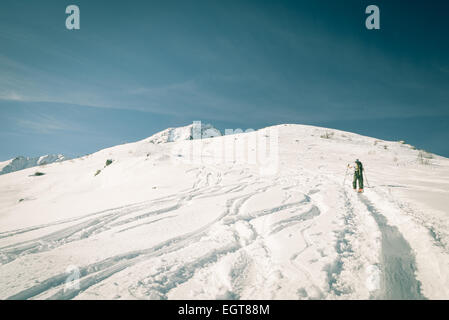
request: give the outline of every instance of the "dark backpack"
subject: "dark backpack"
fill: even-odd
[[[363,166],[361,162],[360,161],[356,161],[356,165],[357,165],[356,169],[356,173],[359,175],[362,175],[363,171]]]

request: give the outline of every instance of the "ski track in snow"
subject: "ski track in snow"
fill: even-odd
[[[242,221],[250,225],[252,220],[277,213],[285,210],[294,209],[296,214],[290,217],[273,223],[265,235],[260,235],[252,228],[254,235],[244,247],[240,242],[238,231],[234,230],[236,237],[235,242],[225,244],[191,260],[178,262],[174,268],[165,268],[150,276],[144,278],[128,288],[129,293],[136,299],[149,298],[166,299],[169,291],[190,280],[197,271],[216,263],[225,256],[245,249],[261,237],[274,235],[298,224],[302,226],[299,231],[306,244],[305,248],[291,256],[290,262],[295,269],[304,274],[318,294],[316,298],[337,297],[352,293],[340,281],[339,277],[344,267],[344,261],[353,254],[351,243],[347,236],[354,235],[355,226],[353,220],[356,213],[345,190],[343,195],[345,211],[343,228],[336,233],[335,250],[337,258],[323,269],[327,276],[327,281],[323,284],[316,280],[301,262],[301,254],[315,245],[308,239],[307,232],[313,224],[314,219],[322,213],[314,203],[306,193],[302,201],[281,203],[277,206],[267,209],[244,213],[239,212],[242,205],[252,197],[279,185],[275,184],[261,188],[253,192],[231,198],[227,201],[225,211],[216,219],[194,231],[165,241],[146,249],[121,254],[80,268],[80,279],[79,288],[75,290],[68,290],[64,287],[67,276],[65,272],[53,276],[33,286],[6,298],[9,299],[32,299],[43,295],[48,299],[74,299],[81,293],[120,272],[154,257],[160,257],[186,248],[200,240],[214,224],[221,224],[232,228],[237,222]],[[11,237],[15,235],[51,226],[77,222],[76,224],[33,240],[14,244],[0,248],[3,265],[26,255],[45,252],[74,241],[78,241],[109,230],[114,230],[119,233],[176,216],[176,211],[190,201],[202,198],[242,192],[250,183],[242,183],[224,187],[210,186],[209,173],[204,181],[199,178],[191,191],[186,193],[90,214],[77,218],[21,230],[16,230],[2,233],[1,237]],[[397,299],[421,299],[420,286],[414,275],[416,268],[410,247],[396,228],[389,226],[384,218],[364,195],[360,195],[359,199],[377,222],[382,235],[382,294],[376,298]],[[234,273],[234,282],[238,282],[238,278],[251,262],[251,258],[247,255],[246,260]],[[227,294],[226,298],[241,298],[236,290]],[[169,204],[162,208],[151,211],[151,207],[163,204]],[[318,194],[320,189],[310,189],[309,195]],[[146,219],[160,217],[151,221]],[[142,223],[130,225],[141,220]]]
[[[231,168],[221,171],[202,165],[185,171],[194,178],[186,189],[166,196],[21,229],[0,232],[0,237],[7,245],[0,246],[0,268],[36,257],[45,257],[72,244],[79,244],[80,248],[88,241],[95,241],[99,236],[123,234],[170,223],[185,214],[183,210],[190,207],[202,210],[200,202],[206,199],[213,200],[222,205],[212,218],[197,225],[190,231],[167,238],[135,250],[126,251],[79,266],[79,287],[67,289],[66,284],[68,274],[63,270],[53,273],[43,273],[38,282],[22,282],[1,299],[72,299],[96,296],[104,298],[165,299],[184,297],[183,293],[192,294],[186,298],[239,299],[257,298],[342,299],[358,298],[375,299],[426,299],[417,276],[418,265],[413,248],[388,215],[385,208],[398,208],[400,213],[412,217],[417,224],[423,223],[416,211],[388,196],[384,190],[392,185],[367,189],[366,194],[355,194],[344,187],[335,173],[319,172],[303,168],[296,171],[286,171],[273,178],[259,177],[249,169]],[[441,239],[441,232],[437,223],[428,223],[424,225],[436,245],[447,252],[447,245]],[[115,296],[103,296],[101,289],[118,283],[125,288]],[[385,206],[380,206],[371,198],[370,192],[378,194],[385,200]],[[14,241],[18,237],[36,232],[41,235],[24,241]],[[279,245],[289,241],[297,241],[281,255]],[[321,225],[326,225],[329,234],[322,234]],[[372,286],[364,285],[367,280],[372,280]],[[266,200],[270,205],[257,205]],[[199,287],[193,293],[191,287]],[[229,177],[236,178],[227,183]],[[127,274],[134,274],[129,280]]]
[[[240,209],[244,203],[257,194],[261,194],[279,185],[275,184],[262,187],[253,192],[232,198],[227,201],[225,211],[215,220],[195,231],[168,240],[146,249],[118,255],[80,268],[80,277],[79,290],[66,290],[64,286],[67,278],[67,273],[59,273],[37,284],[6,298],[11,299],[30,299],[43,295],[47,292],[53,292],[47,299],[71,299],[91,287],[100,283],[115,274],[153,257],[160,256],[183,249],[196,242],[215,224],[222,224],[232,229],[237,222],[244,222],[248,227],[253,220],[289,209],[299,210],[297,215],[281,220],[270,226],[267,236],[275,234],[289,227],[312,219],[320,214],[319,208],[312,204],[309,196],[304,195],[304,200],[293,202],[287,202],[271,208],[253,212],[241,213]],[[116,230],[120,232],[173,217],[178,209],[197,198],[213,197],[227,194],[242,193],[249,184],[243,178],[238,185],[222,186],[210,186],[210,173],[203,178],[200,170],[191,191],[175,196],[169,196],[151,201],[112,209],[90,214],[74,219],[69,219],[26,229],[3,232],[1,236],[8,237],[57,225],[62,225],[75,222],[75,224],[33,240],[13,244],[0,248],[3,265],[25,256],[50,251],[71,242],[79,241],[109,230]],[[217,248],[191,261],[180,263],[176,269],[159,273],[144,281],[140,281],[133,288],[129,288],[130,293],[144,283],[151,283],[151,296],[164,299],[171,289],[189,280],[197,270],[218,261],[221,257],[242,249],[238,231],[233,230],[236,235],[234,243],[225,244],[222,248]],[[244,246],[247,247],[254,243],[259,236],[253,227],[250,228],[254,235]],[[155,210],[151,210],[152,206],[170,203],[176,202]],[[128,225],[143,220],[141,224]],[[161,217],[151,221],[146,220],[155,217]],[[301,211],[300,207],[306,207],[305,211]],[[231,297],[238,298],[235,292]]]
[[[53,249],[68,242],[80,240],[88,237],[108,230],[114,227],[125,225],[147,218],[164,214],[170,212],[175,211],[183,206],[185,202],[189,201],[196,197],[202,198],[215,196],[232,192],[238,188],[240,192],[246,185],[242,185],[234,186],[221,193],[213,192],[217,189],[208,187],[200,189],[195,185],[193,191],[181,196],[177,199],[172,196],[154,200],[147,203],[135,204],[103,211],[96,213],[86,215],[79,218],[75,218],[35,227],[7,232],[3,232],[0,236],[4,238],[36,230],[81,220],[95,216],[95,217],[52,233],[48,235],[29,241],[18,243],[0,248],[0,261],[2,264],[10,262],[14,260],[21,255],[26,254],[41,252]],[[146,212],[130,218],[117,221],[119,219],[143,210],[148,209],[152,206],[173,201],[177,203],[163,208]],[[140,225],[136,225],[129,228],[135,228]],[[123,229],[117,232],[125,231]],[[142,223],[147,224],[148,222]]]
[[[363,195],[359,195],[360,199],[366,206],[368,210],[373,216],[378,225],[382,235],[382,250],[381,255],[382,259],[383,289],[383,298],[396,300],[401,299],[424,299],[421,290],[421,283],[416,279],[415,274],[417,268],[413,252],[409,244],[399,231],[397,227],[389,225],[386,218],[378,211],[370,200]]]

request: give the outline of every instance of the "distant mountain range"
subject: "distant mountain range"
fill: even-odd
[[[61,161],[70,159],[60,153],[56,155],[47,155],[39,157],[28,157],[20,156],[10,160],[2,162],[0,162],[0,175],[9,173],[29,168]],[[169,128],[164,130],[146,139],[150,142],[154,144],[173,142],[181,140],[192,140],[194,135],[193,129],[195,131],[194,125],[191,124],[183,127]],[[221,136],[221,132],[209,124],[200,124],[198,129],[202,129],[197,134],[201,134],[201,138],[209,138],[219,136]]]
[[[59,154],[57,155],[46,155],[38,157],[28,157],[20,156],[10,160],[2,162],[0,162],[0,175],[9,173],[29,168],[42,165],[63,161],[68,159],[63,155]]]

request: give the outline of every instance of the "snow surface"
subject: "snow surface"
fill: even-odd
[[[0,175],[9,173],[29,168],[56,162],[60,162],[66,160],[66,157],[60,154],[56,155],[47,155],[33,158],[20,156],[10,160],[2,162],[0,162]]]
[[[142,141],[109,148],[84,157],[51,164],[38,169],[46,175],[34,176],[35,168],[19,171],[0,176],[0,299],[336,299],[449,299],[449,223],[447,206],[449,197],[449,159],[427,154],[424,162],[418,150],[404,143],[380,140],[342,131],[302,125],[279,125],[254,132],[190,141],[191,127],[168,129]],[[272,138],[269,148],[279,151],[277,171],[262,170],[267,164],[251,161],[248,153],[232,153],[236,157],[222,157],[221,148],[226,141],[252,148],[251,141]],[[354,193],[351,187],[352,177],[349,172],[345,178],[346,165],[357,158],[363,162],[369,181],[364,194]],[[201,147],[201,161],[192,161],[190,150]]]

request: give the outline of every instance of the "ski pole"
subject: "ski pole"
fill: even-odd
[[[363,173],[365,177],[368,187],[371,188],[371,187],[368,180],[365,170],[366,169],[363,169]]]

